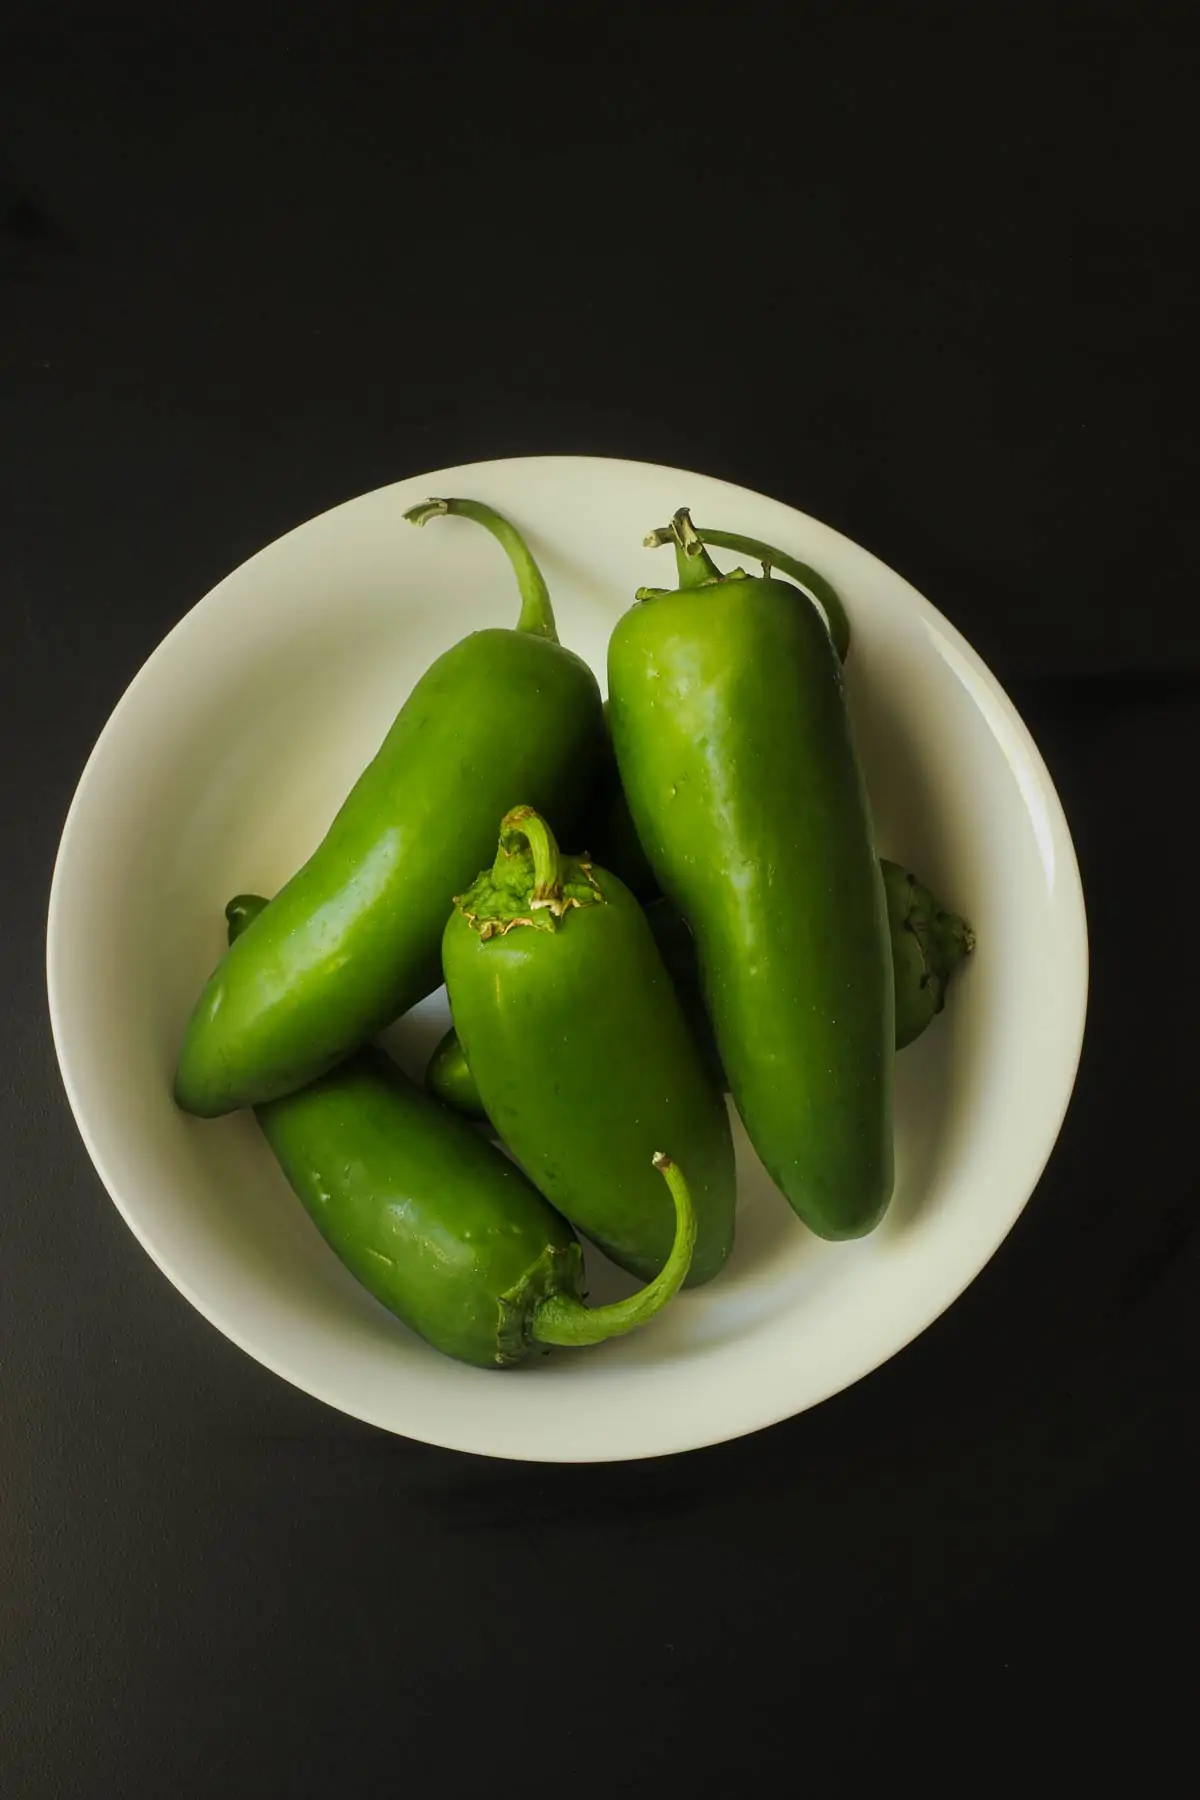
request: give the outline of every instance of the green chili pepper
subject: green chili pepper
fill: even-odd
[[[945,1005],[945,991],[954,973],[974,948],[974,933],[963,918],[942,908],[932,893],[900,865],[881,858],[893,961],[897,1051],[919,1038]],[[669,901],[659,897],[644,908],[665,966],[675,985],[695,1041],[724,1088],[728,1086],[702,999],[694,941],[685,922]],[[439,1042],[425,1071],[428,1091],[466,1117],[486,1118],[478,1091],[453,1026]]]
[[[324,1072],[440,984],[440,941],[450,895],[470,881],[492,847],[496,816],[526,795],[563,822],[575,817],[592,786],[605,739],[600,693],[588,664],[559,644],[547,588],[523,540],[511,525],[486,506],[466,500],[436,500],[405,515],[416,523],[451,512],[476,520],[499,538],[517,574],[523,604],[517,628],[477,630],[440,657],[417,683],[374,759],[353,788],[317,851],[222,959],[196,1004],[184,1036],[175,1081],[176,1099],[187,1110],[207,1117],[289,1093]]]
[[[820,613],[785,582],[716,570],[683,510],[674,525],[680,591],[643,590],[612,633],[608,662],[612,737],[637,833],[660,883],[694,931],[706,1005],[736,1105],[761,1161],[796,1210],[815,1232],[830,1239],[860,1236],[879,1223],[893,1184],[891,1092],[895,1037],[893,980],[885,901],[865,789],[851,737],[837,654]]]
[[[667,1140],[688,1173],[697,1219],[697,1242],[688,1283],[707,1282],[722,1268],[732,1244],[736,1187],[733,1147],[725,1103],[697,1050],[642,909],[617,877],[577,859],[561,857],[545,820],[526,806],[504,817],[496,861],[455,904],[443,940],[443,964],[453,1018],[482,1103],[497,1132],[549,1200],[615,1261],[643,1279],[658,1273],[669,1255],[673,1230],[665,1195],[649,1175],[654,1143]]]
[[[676,1224],[672,1249],[656,1279],[627,1300],[589,1310],[582,1302],[582,1251],[568,1224],[502,1152],[407,1081],[382,1051],[372,1048],[360,1052],[309,1087],[256,1108],[256,1117],[290,1184],[330,1247],[363,1285],[394,1314],[440,1351],[483,1368],[517,1363],[536,1346],[585,1346],[627,1333],[652,1319],[677,1292],[688,1272],[695,1241],[696,1218],[682,1171],[663,1153],[652,1159],[668,1190]],[[258,896],[239,896],[226,908],[231,943],[268,904]]]

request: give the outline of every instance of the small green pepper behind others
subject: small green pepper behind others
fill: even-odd
[[[186,1110],[208,1117],[293,1092],[341,1060],[440,984],[440,944],[449,897],[472,879],[494,842],[495,818],[529,796],[564,826],[578,815],[593,783],[606,738],[598,684],[588,664],[559,644],[546,583],[518,532],[490,508],[467,500],[435,500],[405,515],[415,524],[452,512],[482,523],[503,544],[518,577],[523,606],[517,628],[476,630],[440,657],[419,681],[314,854],[227,952],[200,995],[186,1028],[175,1078],[176,1101]]]
[[[896,1048],[904,1048],[920,1036],[945,1005],[946,988],[954,972],[975,948],[974,932],[964,918],[943,908],[930,890],[902,866],[883,858],[881,862],[890,925],[896,997]]]
[[[697,1220],[697,1242],[688,1283],[695,1286],[714,1277],[727,1260],[733,1237],[736,1182],[731,1131],[721,1091],[697,1049],[643,911],[631,893],[610,872],[561,854],[545,820],[526,806],[504,817],[495,862],[456,903],[443,937],[443,962],[452,1016],[484,1109],[499,1135],[549,1200],[618,1264],[644,1280],[658,1273],[670,1254],[674,1226],[665,1195],[652,1176],[650,1157],[657,1142],[668,1142],[688,1174]]]
[[[485,1369],[512,1365],[538,1346],[578,1347],[602,1342],[646,1324],[675,1296],[688,1271],[695,1240],[695,1215],[683,1172],[663,1153],[653,1159],[673,1208],[675,1231],[670,1254],[657,1279],[626,1300],[593,1309],[582,1303],[582,1251],[571,1228],[505,1155],[408,1081],[380,1049],[363,1050],[309,1087],[256,1108],[258,1122],[289,1183],[329,1246],[370,1293],[437,1350]],[[239,896],[226,908],[231,943],[267,905],[259,896]]]
[[[441,1103],[464,1117],[480,1122],[486,1121],[487,1116],[456,1032],[452,1025],[436,1045],[424,1072],[424,1083],[428,1092]]]

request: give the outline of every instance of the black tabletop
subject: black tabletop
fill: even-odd
[[[791,7],[771,26],[743,7],[714,27],[683,13],[658,27],[620,7],[590,16],[348,6],[321,23],[306,8],[213,6],[187,25],[169,8],[117,4],[91,20],[17,6],[0,53],[3,880],[4,1055],[0,1080],[0,1789],[9,1800],[475,1793],[554,1786],[576,1795],[759,1791],[766,1781],[854,1797],[905,1771],[933,1794],[1041,1775],[1078,1782],[1136,1761],[1139,1793],[1168,1792],[1157,1763],[1186,1745],[1195,1508],[1197,959],[1191,951],[1200,632],[1194,523],[1196,397],[1186,355],[1197,299],[1186,45],[1166,12],[1114,3],[1071,9]],[[461,461],[534,452],[607,453],[698,468],[767,492],[835,524],[905,573],[960,626],[1008,686],[1044,750],[1074,830],[1090,913],[1094,994],[1077,1092],[1056,1153],[1019,1226],[962,1300],[901,1356],[820,1409],[748,1440],[658,1463],[547,1468],[478,1460],[391,1438],[326,1409],[257,1366],[196,1315],[143,1254],[106,1198],[71,1123],[51,1048],[41,967],[46,897],[60,825],[86,754],[126,683],[166,630],[230,567],[315,511],[395,478]]]

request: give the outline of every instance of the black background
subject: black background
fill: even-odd
[[[7,1798],[487,1792],[552,1785],[572,1794],[749,1791],[766,1782],[855,1796],[907,1769],[928,1791],[1136,1770],[1139,1792],[1166,1792],[1165,1760],[1189,1747],[1196,1481],[1195,972],[1186,840],[1195,834],[1200,634],[1194,523],[1196,394],[1187,360],[1198,300],[1188,41],[1176,15],[1144,6],[879,8],[806,4],[768,25],[744,7],[707,26],[692,12],[649,18],[563,9],[342,7],[336,25],[288,7],[102,8],[103,20],[12,8],[0,56],[3,931],[5,1047],[0,1078],[0,1788]],[[962,1301],[903,1355],[821,1409],[747,1441],[654,1464],[557,1469],[480,1461],[385,1437],[292,1391],[217,1335],[154,1270],[106,1200],[73,1128],[50,1047],[41,964],[46,895],[59,828],[84,757],[128,679],[174,620],[245,556],[314,512],[393,478],[465,460],[531,452],[611,453],[705,469],[797,504],[868,544],[944,608],[1005,680],[1043,747],[1076,835],[1092,926],[1093,1000],[1078,1090],[1055,1157],[1019,1227]]]

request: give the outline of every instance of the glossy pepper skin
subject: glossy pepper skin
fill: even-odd
[[[946,989],[955,972],[974,948],[974,933],[963,918],[943,908],[928,888],[899,864],[881,858],[892,953],[895,996],[896,1050],[903,1049],[920,1037],[944,1006]],[[671,903],[661,897],[645,905],[646,916],[697,1043],[724,1088],[728,1086],[702,999],[694,942],[688,928]],[[487,1115],[453,1027],[440,1040],[425,1071],[427,1090],[464,1116],[482,1120]]]
[[[674,521],[680,591],[644,590],[614,630],[607,657],[612,736],[636,831],[664,892],[686,918],[695,938],[705,1002],[737,1109],[767,1170],[805,1223],[825,1239],[861,1237],[880,1222],[893,1185],[891,1093],[894,1050],[894,990],[886,910],[867,797],[851,736],[838,658],[822,615],[787,582],[716,571],[682,511]]]
[[[658,884],[635,829],[621,781],[612,744],[609,702],[604,701],[607,746],[586,815],[583,838],[592,857],[618,875],[646,906],[661,896]],[[700,542],[734,550],[760,560],[765,577],[779,568],[820,605],[839,660],[845,662],[851,643],[851,627],[842,601],[834,586],[818,571],[781,550],[756,538],[695,525],[693,529]],[[646,545],[653,547],[674,542],[672,527],[662,527],[648,535]]]
[[[443,963],[453,1019],[483,1106],[500,1137],[554,1205],[622,1267],[644,1279],[657,1275],[670,1251],[673,1221],[649,1165],[654,1144],[666,1141],[688,1175],[697,1219],[697,1241],[688,1283],[696,1286],[718,1274],[732,1246],[736,1185],[732,1142],[724,1098],[697,1050],[642,909],[622,883],[601,868],[562,857],[544,820],[523,806],[505,816],[496,861],[455,904],[443,940]]]
[[[506,521],[474,501],[434,501],[408,515],[416,523],[449,511],[475,519],[497,535],[515,566],[524,600],[518,628],[475,631],[439,658],[417,684],[315,853],[228,951],[202,991],[185,1031],[175,1079],[175,1098],[187,1112],[211,1116],[281,1096],[315,1079],[440,984],[440,939],[450,896],[471,880],[490,849],[499,812],[530,795],[556,820],[575,817],[592,785],[605,741],[599,687],[586,663],[558,643],[546,585],[521,539]]]
[[[724,1090],[726,1084],[700,994],[694,947],[689,929],[669,902],[660,898],[645,905],[644,912],[664,966],[670,978],[694,1042],[712,1078]],[[463,1116],[482,1122],[488,1117],[456,1031],[451,1025],[435,1047],[424,1073],[425,1088],[436,1098]]]
[[[955,972],[974,949],[974,933],[964,918],[943,908],[931,891],[903,866],[882,857],[879,865],[883,880],[893,972],[896,1051],[903,1049],[919,1038],[945,1006],[946,989]],[[694,938],[686,924],[668,900],[660,899],[646,905],[647,918],[699,1044],[718,1069],[723,1085],[725,1078],[702,999]]]
[[[613,1306],[589,1309],[581,1301],[582,1254],[572,1229],[502,1152],[408,1081],[381,1050],[363,1050],[307,1088],[256,1108],[256,1118],[289,1183],[326,1241],[357,1279],[395,1315],[443,1353],[483,1368],[509,1367],[539,1345],[581,1346],[600,1342],[648,1322],[677,1292],[690,1264],[696,1224],[683,1175],[664,1154],[654,1161],[675,1209],[676,1231],[670,1257],[657,1283]],[[227,907],[231,942],[267,904],[258,896],[240,896]]]

